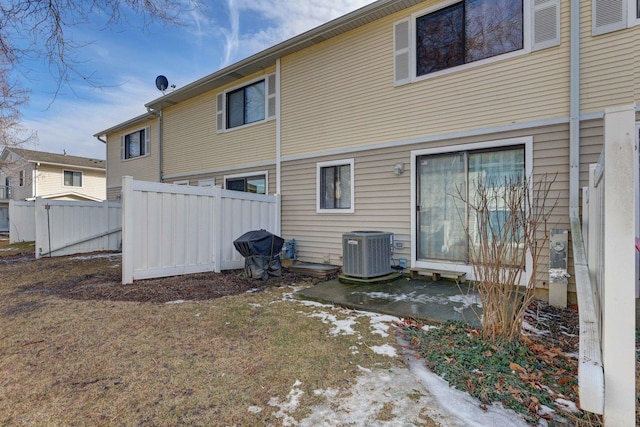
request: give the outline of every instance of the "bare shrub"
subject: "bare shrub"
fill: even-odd
[[[473,181],[468,193],[458,191],[458,196],[464,203],[469,220],[465,229],[469,246],[469,259],[475,275],[474,286],[481,300],[483,309],[482,321],[482,334],[485,339],[514,341],[519,338],[525,311],[534,298],[538,265],[542,251],[547,245],[549,237],[549,219],[558,199],[550,200],[550,189],[556,178],[545,175],[537,180],[516,176],[497,181],[489,181],[479,178]]]

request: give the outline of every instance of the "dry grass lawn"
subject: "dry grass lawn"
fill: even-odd
[[[274,402],[286,402],[296,380],[304,393],[295,415],[297,420],[324,398],[313,394],[318,389],[346,390],[359,374],[359,366],[369,368],[389,368],[400,363],[399,359],[373,353],[367,346],[393,344],[396,338],[372,334],[366,318],[360,318],[353,327],[362,338],[328,334],[329,327],[316,317],[308,316],[314,309],[290,300],[291,286],[268,287],[259,292],[177,304],[65,299],[55,294],[62,282],[69,286],[92,277],[110,276],[119,266],[119,258],[75,259],[68,257],[34,261],[0,262],[0,425],[116,425],[120,426],[227,425],[282,425],[282,411]],[[386,407],[380,416],[387,420],[389,411]],[[333,314],[345,317],[345,312],[336,310]]]

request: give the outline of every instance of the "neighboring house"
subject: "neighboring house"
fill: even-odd
[[[394,258],[406,257],[412,267],[465,271],[472,276],[464,230],[451,188],[466,185],[473,174],[502,176],[511,173],[524,173],[538,177],[557,174],[552,197],[559,196],[552,222],[554,228],[570,229],[570,217],[580,209],[578,188],[587,184],[589,163],[597,162],[603,143],[603,112],[606,107],[630,104],[640,100],[640,21],[637,0],[562,1],[558,0],[381,0],[274,46],[145,104],[149,113],[95,134],[107,147],[109,199],[117,199],[123,174],[139,179],[197,185],[220,185],[226,188],[281,195],[281,236],[297,241],[301,261],[342,264],[341,234],[356,230],[393,231],[397,245]],[[543,297],[549,291],[547,251],[538,270],[537,284]],[[570,13],[570,2],[581,7],[576,22]],[[571,44],[570,31],[573,25],[580,43]],[[568,290],[575,293],[575,283],[571,277]]]
[[[8,210],[9,200],[32,200],[38,197],[61,200],[85,200],[97,201],[106,199],[106,188],[105,184],[106,164],[105,160],[99,160],[62,154],[57,154],[25,149],[5,147],[0,154],[0,231],[8,231]]]

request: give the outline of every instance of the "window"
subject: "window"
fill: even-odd
[[[317,163],[317,212],[322,213],[354,213],[354,159]]]
[[[514,51],[522,49],[524,45],[523,24],[523,1],[503,0],[466,0],[416,18],[416,72],[418,76]]]
[[[22,187],[26,185],[26,172],[25,170],[21,170],[19,173],[19,186]]]
[[[468,67],[528,52],[560,45],[560,0],[449,0],[443,2],[444,6],[438,6],[419,12],[394,24],[394,85],[404,84],[461,67]]]
[[[227,93],[227,120],[226,127],[231,128],[259,121],[264,120],[265,116],[265,82],[263,80],[231,92]]]
[[[276,78],[275,74],[271,74],[264,78],[246,85],[232,89],[226,92],[217,95],[217,131],[221,132],[227,129],[231,129],[254,123],[258,123],[270,119],[275,118],[276,112]]]
[[[66,170],[63,172],[64,176],[64,186],[82,187],[82,172],[76,171],[70,171]]]
[[[418,227],[418,259],[460,262],[469,262],[469,245],[479,244],[477,219],[467,212],[465,203],[461,199],[461,194],[473,200],[473,196],[466,194],[476,189],[479,182],[497,195],[506,182],[517,182],[525,177],[525,149],[521,146],[514,147],[438,154],[417,157],[418,211],[417,221]],[[499,202],[500,197],[496,196],[494,206],[488,206],[490,220],[488,225],[496,230],[502,230],[509,214]],[[466,230],[470,230],[468,242]]]
[[[267,178],[266,174],[250,175],[238,175],[225,177],[226,189],[231,190],[259,194],[267,194]]]
[[[121,136],[121,160],[132,159],[149,155],[149,140],[150,136],[149,134],[150,128],[146,127],[131,133]]]
[[[173,184],[178,185],[184,185],[188,186],[189,185],[189,181],[188,179],[186,180],[182,180],[174,181]]]

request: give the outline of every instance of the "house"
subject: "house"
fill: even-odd
[[[639,48],[640,23],[637,1],[572,2],[580,7],[572,16],[570,3],[557,0],[478,1],[458,0],[381,0],[274,46],[147,103],[148,113],[95,134],[106,143],[108,199],[117,199],[122,175],[155,181],[195,185],[215,185],[238,190],[281,195],[281,236],[297,240],[300,260],[342,265],[341,234],[356,230],[381,230],[395,233],[395,258],[406,258],[412,267],[462,271],[472,276],[462,224],[451,194],[453,185],[466,186],[472,173],[494,174],[521,173],[538,177],[558,174],[552,189],[558,200],[551,222],[554,228],[569,230],[571,218],[580,210],[579,189],[588,182],[588,165],[597,161],[603,142],[604,108],[637,102],[640,85],[640,65],[633,59]],[[536,279],[541,297],[549,292],[548,255],[546,251]],[[569,300],[575,302],[575,283],[570,263]]]
[[[99,160],[62,154],[58,154],[12,147],[5,147],[0,154],[0,231],[8,231],[8,212],[9,200],[32,200],[38,197],[61,200],[104,200],[106,196],[105,184],[106,164],[105,160]]]

